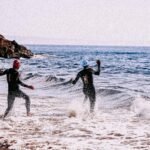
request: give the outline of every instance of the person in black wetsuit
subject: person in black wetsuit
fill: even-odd
[[[28,95],[27,95],[19,89],[19,85],[26,87],[30,89],[34,89],[34,87],[30,85],[31,86],[24,84],[24,83],[20,81],[19,76],[19,74],[18,70],[20,67],[20,62],[18,60],[14,60],[13,64],[13,68],[7,69],[4,71],[0,71],[0,76],[5,75],[7,75],[8,89],[8,98],[7,96],[8,102],[8,106],[4,114],[3,118],[5,118],[12,109],[14,103],[15,97],[23,97],[21,98],[25,99],[26,103],[27,116],[28,116],[32,115],[30,113],[30,99]]]
[[[95,71],[91,68],[88,67],[88,65],[87,61],[83,60],[85,61],[82,62],[83,70],[80,71],[77,75],[75,79],[75,80],[72,81],[72,84],[76,84],[76,83],[79,79],[80,78],[82,79],[83,85],[83,92],[85,96],[85,100],[84,101],[88,100],[86,99],[89,98],[90,102],[90,112],[93,112],[95,105],[96,97],[95,88],[93,82],[93,74],[98,75],[100,74],[100,68],[101,64],[100,60],[97,60],[96,62],[98,66],[98,67],[97,71]]]

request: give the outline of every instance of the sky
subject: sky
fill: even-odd
[[[1,20],[0,27],[0,34],[4,35],[6,38],[13,39],[19,42],[26,44],[57,44],[90,45],[103,45],[144,46],[150,46],[150,0],[0,0],[0,12],[1,10],[0,19]]]

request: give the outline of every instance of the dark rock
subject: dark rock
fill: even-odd
[[[0,57],[9,58],[21,58],[19,57],[27,58],[31,58],[33,56],[33,52],[32,54],[31,50],[28,49],[24,46],[19,44],[15,41],[13,41],[15,40],[11,41],[7,39],[2,35],[0,35]]]

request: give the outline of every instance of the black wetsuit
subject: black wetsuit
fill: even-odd
[[[95,88],[93,82],[93,74],[98,75],[100,74],[100,66],[98,66],[98,70],[96,71],[95,71],[91,68],[86,67],[81,71],[78,73],[75,79],[72,83],[75,84],[76,84],[76,83],[79,79],[80,78],[82,79],[83,83],[83,92],[85,95],[85,101],[88,97],[90,101],[90,111],[92,112],[94,108],[95,104],[96,98]]]
[[[19,89],[19,83],[22,86],[27,87],[29,86],[20,81],[19,76],[19,75],[18,71],[12,68],[9,69],[5,70],[4,72],[0,72],[0,75],[7,75],[8,89],[8,106],[5,112],[4,117],[6,117],[9,112],[12,108],[14,103],[15,97],[21,97],[25,99],[26,101],[26,108],[28,114],[30,111],[30,99],[28,95],[27,95]]]

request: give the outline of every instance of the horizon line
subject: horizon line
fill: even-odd
[[[28,43],[24,44],[24,45],[29,46],[36,46],[34,45],[43,46],[80,46],[87,47],[85,46],[92,47],[150,47],[150,45],[116,45],[118,44],[114,45],[106,45],[92,44],[86,44],[88,45],[84,44],[47,44],[49,43],[45,44],[36,44],[38,43],[34,44],[26,44]]]
[[[104,44],[103,44],[102,40],[100,43],[102,44],[97,43],[99,42],[93,42],[89,43],[86,41],[76,42],[75,43],[76,39],[65,39],[66,41],[59,41],[63,39],[55,39],[49,38],[52,40],[56,40],[54,41],[46,41],[50,39],[47,37],[40,37],[30,36],[26,37],[28,36],[24,36],[14,35],[15,36],[9,35],[5,35],[3,36],[7,39],[10,38],[21,44],[26,45],[55,45],[59,46],[57,45],[64,46],[62,45],[71,46],[99,46],[104,47],[102,46],[113,47],[111,46],[120,47],[150,47],[150,42],[149,44],[147,40],[147,42],[142,44],[143,43],[136,44],[132,44],[132,42],[129,42],[129,44],[122,43],[118,44],[120,43],[113,44],[113,42],[110,42],[110,45],[108,42]],[[68,43],[67,40],[71,40],[73,41],[68,41]]]

